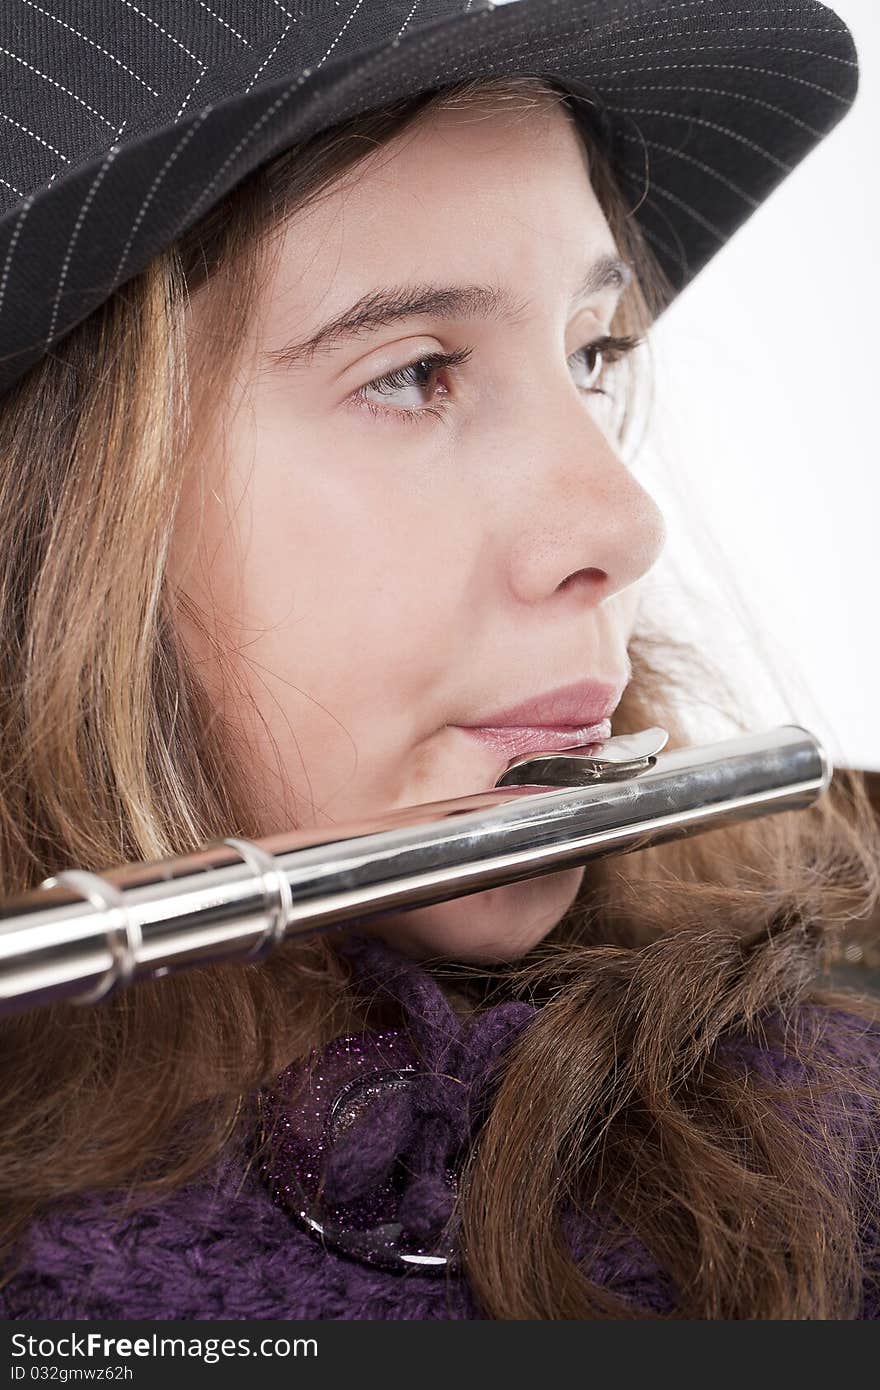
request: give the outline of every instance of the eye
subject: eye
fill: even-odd
[[[427,415],[439,418],[445,408],[443,404],[419,408],[418,396],[424,392],[435,397],[438,375],[447,370],[452,370],[465,362],[471,356],[473,349],[469,347],[449,353],[434,352],[369,382],[355,393],[355,399],[361,402],[375,415],[395,415],[407,421],[417,420]],[[410,393],[410,403],[404,408],[378,406],[368,398],[367,392],[374,392],[382,397],[405,391]],[[449,393],[444,388],[444,396]]]
[[[606,335],[594,342],[583,346],[570,356],[569,362],[580,362],[584,370],[584,379],[578,383],[579,388],[589,394],[608,395],[607,391],[596,384],[602,376],[608,366],[619,360],[641,343],[639,337],[627,336],[615,337],[610,335]]]
[[[580,390],[593,390],[601,374],[604,364],[602,350],[597,343],[585,345],[572,354],[568,360],[573,363],[582,365],[584,372],[584,379],[578,383]]]

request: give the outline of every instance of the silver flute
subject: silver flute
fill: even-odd
[[[428,905],[705,831],[725,823],[808,806],[827,790],[834,771],[820,742],[800,725],[785,725],[708,744],[664,751],[669,735],[659,726],[594,744],[514,757],[491,791],[396,810],[344,826],[286,833],[252,841],[229,837],[176,857],[124,865],[99,874],[70,868],[0,905],[0,1015],[64,999],[91,1005],[122,986],[189,967],[235,959],[255,962],[290,937],[340,926],[368,928],[384,915]]]

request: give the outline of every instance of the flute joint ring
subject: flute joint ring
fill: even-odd
[[[71,996],[71,1002],[78,1004],[92,1004],[107,997],[118,988],[133,982],[138,954],[142,941],[140,926],[129,916],[123,892],[114,885],[93,872],[77,869],[68,869],[46,879],[40,886],[47,889],[57,886],[68,886],[111,920],[104,932],[112,964],[95,986],[85,993]]]
[[[288,879],[280,870],[274,857],[255,843],[235,837],[227,837],[221,842],[235,850],[260,879],[264,898],[264,907],[271,920],[253,947],[241,958],[250,962],[264,957],[284,940],[287,925],[292,915],[292,892]]]

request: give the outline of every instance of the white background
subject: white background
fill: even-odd
[[[880,271],[877,253],[880,221],[880,5],[877,0],[836,0],[834,7],[853,32],[860,57],[860,87],[853,109],[756,212],[658,322],[653,334],[657,395],[649,450],[637,462],[637,471],[666,514],[670,529],[666,552],[649,579],[651,604],[672,631],[697,638],[740,690],[750,729],[799,722],[822,737],[835,764],[880,769],[880,621],[877,614],[880,493],[877,413],[880,406]],[[725,737],[705,692],[694,691],[692,724],[698,731]]]

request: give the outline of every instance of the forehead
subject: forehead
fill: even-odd
[[[586,263],[617,248],[590,181],[588,156],[570,115],[551,99],[524,110],[496,104],[430,111],[350,170],[314,205],[294,215],[282,231],[277,265],[269,290],[269,304],[286,316],[296,309],[298,317],[321,314],[353,299],[372,282],[435,279],[509,281],[542,296],[578,279]]]

